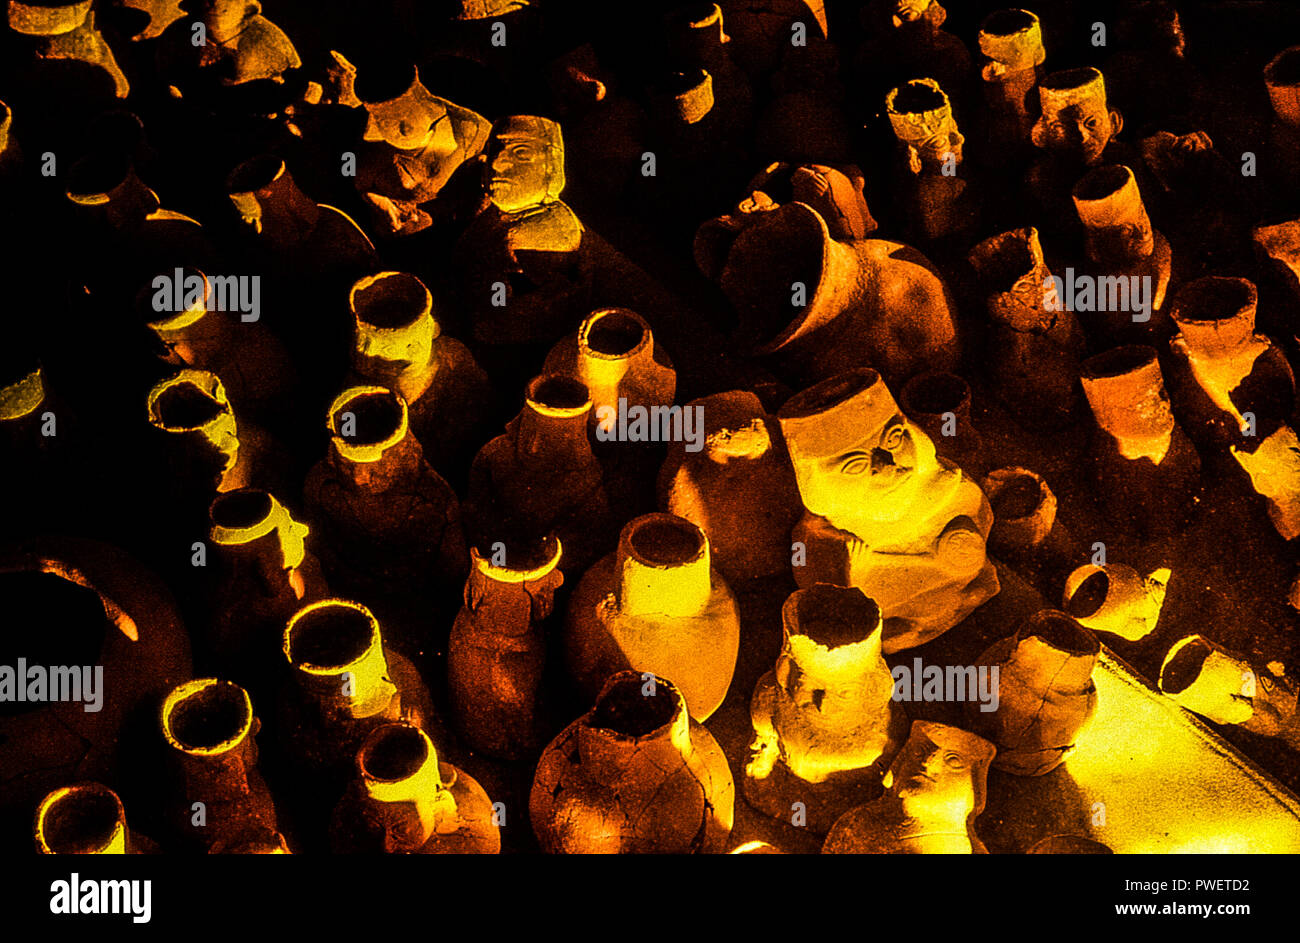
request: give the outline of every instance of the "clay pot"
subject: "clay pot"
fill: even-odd
[[[858,587],[881,608],[885,616],[883,650],[887,653],[922,644],[950,629],[1000,590],[996,572],[984,548],[994,517],[981,488],[950,464],[938,460],[932,440],[900,411],[887,385],[875,370],[861,367],[824,381],[786,400],[778,415],[806,512],[792,532],[792,570],[802,589],[819,582]]]
[[[1109,344],[1161,341],[1173,332],[1169,316],[1163,309],[1173,261],[1167,239],[1152,227],[1132,170],[1121,164],[1106,164],[1091,169],[1073,188],[1072,194],[1076,212],[1085,229],[1088,276],[1094,279],[1094,310],[1088,323],[1097,325],[1097,336]],[[1123,294],[1111,291],[1104,279],[1122,278],[1129,284],[1129,305],[1121,305]],[[1133,278],[1141,279],[1139,286],[1150,307],[1140,312],[1132,299]],[[1103,306],[1102,293],[1108,295]]]
[[[1172,300],[1169,313],[1181,332],[1170,341],[1172,359],[1169,376],[1170,397],[1181,424],[1196,444],[1205,449],[1219,449],[1228,444],[1250,451],[1289,420],[1295,409],[1295,379],[1284,353],[1268,338],[1255,332],[1255,312],[1258,295],[1254,284],[1246,279],[1209,276],[1187,283]]]
[[[684,405],[683,410],[699,410],[704,423],[696,443],[673,442],[658,477],[659,507],[696,524],[707,535],[714,563],[730,585],[787,573],[791,559],[790,534],[803,509],[778,422],[766,412],[753,392],[736,390],[704,397]]]
[[[577,332],[556,344],[545,359],[544,372],[572,377],[586,386],[593,405],[591,421],[593,432],[600,426],[608,433],[615,425],[620,399],[626,399],[628,407],[639,405],[647,408],[672,405],[676,391],[676,373],[667,351],[656,343],[650,326],[638,313],[625,308],[602,308],[591,313],[582,323]]]
[[[562,555],[561,541],[552,538],[539,544],[516,543],[513,548],[502,542],[498,549],[505,555],[500,565],[494,564],[494,555],[471,548],[471,571],[465,587],[464,602],[450,633],[447,668],[452,712],[458,729],[473,749],[512,760],[536,754],[545,742],[546,728],[540,702],[546,644],[542,623],[551,615],[555,592],[564,581],[558,566]]]
[[[1082,385],[1097,424],[1092,440],[1095,479],[1104,509],[1113,520],[1144,533],[1163,533],[1177,528],[1188,510],[1199,486],[1200,459],[1172,414],[1155,349],[1144,345],[1129,345],[1091,357],[1082,364]]]
[[[913,721],[909,738],[892,763],[886,778],[887,790],[880,798],[843,814],[832,826],[821,851],[825,854],[919,854],[934,853],[957,854],[988,853],[974,829],[974,821],[984,809],[989,765],[997,750],[992,743],[963,729],[929,721]]]
[[[909,246],[884,240],[834,241],[820,215],[804,204],[790,203],[762,215],[733,242],[721,275],[721,287],[741,320],[737,342],[769,361],[785,381],[800,387],[868,363],[876,367],[891,382],[900,383],[922,369],[949,369],[956,366],[959,350],[950,296],[929,260]],[[802,307],[793,303],[803,295]]]
[[[635,518],[623,528],[617,552],[602,558],[583,577],[569,602],[564,637],[566,665],[572,678],[587,698],[600,691],[611,674],[626,669],[674,678],[694,720],[703,722],[721,705],[730,684],[739,647],[740,625],[736,600],[724,579],[712,568],[709,540],[696,524],[671,514],[654,513]]]
[[[337,854],[494,854],[501,850],[496,808],[477,781],[450,763],[440,762],[432,741],[420,727],[405,722],[384,724],[371,731],[356,754],[356,777],[335,808],[330,830],[332,851]]]
[[[46,69],[62,69],[65,73],[64,83],[75,77],[83,88],[93,88],[105,82],[110,83],[117,98],[126,98],[130,90],[129,84],[102,33],[96,28],[90,0],[80,2],[42,3],[10,2],[8,12],[8,24],[15,34],[32,38],[22,42],[34,58],[41,61]],[[84,72],[92,68],[100,74],[98,82],[90,80]]]
[[[1030,227],[999,234],[976,245],[968,254],[994,328],[988,344],[989,370],[997,396],[1012,410],[1013,418],[1028,429],[1044,431],[1058,429],[1073,420],[1081,405],[1078,385],[1079,363],[1084,351],[1084,337],[1076,318],[1055,293],[1046,290],[1052,275],[1045,263],[1037,229]]]
[[[1131,642],[1139,641],[1155,630],[1161,613],[1171,572],[1167,567],[1154,570],[1144,579],[1132,567],[1118,563],[1099,565],[1089,563],[1079,567],[1070,574],[1065,583],[1063,608],[1084,627],[1094,631],[1111,633]]]
[[[553,533],[566,548],[560,569],[574,577],[616,541],[616,523],[604,485],[602,467],[594,455],[588,435],[588,418],[593,408],[590,396],[584,384],[566,376],[545,375],[534,378],[527,387],[523,411],[507,426],[506,433],[491,440],[478,453],[471,468],[465,505],[472,544],[490,546],[505,534],[522,534],[540,540]]]
[[[284,73],[301,68],[302,62],[291,40],[278,26],[260,14],[261,4],[209,3],[192,18],[177,20],[158,39],[158,67],[162,78],[188,96],[206,100],[219,90],[226,90],[250,82],[284,84]],[[206,42],[196,47],[192,41],[193,24],[201,20],[205,27]]]
[[[179,839],[207,850],[218,841],[228,841],[253,828],[276,828],[276,810],[268,788],[257,767],[257,750],[254,738],[260,727],[247,692],[236,684],[212,678],[189,681],[173,689],[164,700],[161,715],[162,734],[167,744],[176,782],[167,813]]]
[[[1286,541],[1300,536],[1300,438],[1291,426],[1282,426],[1250,451],[1231,446],[1230,454],[1247,474],[1254,491],[1263,498],[1267,513],[1277,532]]]
[[[988,463],[983,439],[971,420],[971,391],[965,380],[956,374],[931,372],[917,375],[908,381],[901,390],[900,398],[903,411],[934,441],[937,455],[957,465],[967,477],[977,480],[988,472]]]
[[[0,717],[0,822],[16,835],[30,834],[32,811],[44,795],[71,782],[90,780],[112,784],[130,801],[148,802],[152,776],[142,777],[137,771],[146,769],[149,748],[156,740],[155,711],[165,692],[191,675],[190,644],[175,604],[163,583],[134,559],[107,545],[84,540],[41,538],[0,549],[0,599],[8,611],[38,615],[58,630],[35,634],[10,633],[9,649],[0,662],[15,674],[5,685],[16,683],[19,656],[31,666],[102,666],[102,678],[89,677],[96,690],[81,689],[82,701],[16,702],[10,690]],[[99,710],[85,710],[99,698]]]
[[[988,60],[981,70],[985,106],[987,110],[988,141],[996,150],[1024,157],[1030,150],[1030,134],[1034,119],[1027,108],[1027,101],[1042,75],[1046,57],[1039,18],[1027,9],[1003,9],[989,14],[980,25],[978,40],[980,52]]]
[[[1091,675],[1101,648],[1095,636],[1066,613],[1055,610],[1042,610],[1025,621],[1014,636],[995,643],[976,659],[976,665],[997,671],[998,702],[992,711],[985,710],[988,705],[970,700],[965,703],[966,722],[998,746],[994,768],[1022,776],[1042,776],[1065,762],[1083,728],[1095,713],[1097,694]]]
[[[183,369],[173,376],[158,383],[149,392],[147,403],[149,424],[160,434],[154,437],[165,453],[175,499],[182,503],[201,498],[205,506],[211,499],[213,492],[224,492],[251,486],[274,488],[282,471],[281,451],[265,431],[251,423],[237,419],[220,378],[206,370]]]
[[[899,213],[907,220],[911,237],[924,243],[933,243],[943,240],[965,240],[973,234],[978,224],[979,210],[977,189],[972,187],[968,171],[962,169],[962,146],[965,138],[958,130],[948,96],[934,79],[913,79],[889,92],[885,99],[886,113],[897,140],[900,157],[895,176],[901,191]]]
[[[432,295],[418,277],[403,272],[387,271],[362,278],[352,286],[348,300],[355,323],[353,350],[353,377],[360,385],[382,384],[407,400],[411,428],[433,466],[444,469],[458,469],[470,457],[467,451],[478,433],[492,394],[486,375],[464,344],[443,334],[432,314]]]
[[[421,614],[431,598],[455,598],[463,584],[468,558],[458,501],[450,486],[425,462],[420,444],[409,431],[406,405],[401,396],[382,386],[358,386],[343,391],[330,406],[327,423],[331,435],[329,454],[310,470],[303,491],[307,512],[319,539],[313,544],[334,587],[351,595],[372,599],[403,644],[423,645],[426,631]]]
[[[151,840],[128,830],[124,807],[116,793],[99,783],[83,782],[56,789],[42,799],[36,811],[34,834],[37,852],[41,854],[136,854],[157,853],[157,847]]]
[[[1038,474],[1028,469],[1011,466],[992,471],[984,480],[982,486],[992,505],[995,517],[989,541],[991,549],[998,553],[1029,554],[1046,542],[1056,522],[1057,501],[1046,481]]]
[[[878,606],[856,589],[820,584],[791,593],[783,607],[783,647],[775,668],[759,678],[749,707],[755,735],[743,785],[747,802],[771,816],[789,821],[796,803],[802,803],[807,828],[823,835],[843,813],[881,794],[880,778],[905,739],[908,725],[901,706],[893,700],[894,681],[881,653],[882,617]]]
[[[218,573],[210,599],[211,633],[206,639],[207,656],[223,669],[224,675],[269,693],[271,680],[278,680],[283,662],[277,639],[285,622],[304,604],[329,595],[318,559],[306,548],[307,527],[293,519],[289,511],[267,491],[248,488],[227,492],[215,498],[209,510],[213,564]]]
[[[548,853],[720,853],[725,849],[734,815],[734,782],[724,753],[707,729],[690,719],[683,697],[674,684],[655,675],[621,672],[609,678],[591,710],[563,730],[544,751],[535,774],[529,800],[530,819],[541,848]]]
[[[385,648],[378,621],[365,605],[341,599],[325,599],[304,606],[291,618],[283,634],[283,653],[293,671],[293,682],[283,693],[278,726],[286,752],[306,768],[335,774],[347,769],[365,737],[376,726],[401,719],[422,726],[429,725],[434,715],[428,691],[413,664],[405,656]]]
[[[1300,716],[1297,712],[1297,685],[1288,677],[1275,674],[1270,668],[1257,665],[1244,655],[1231,651],[1200,635],[1190,635],[1176,642],[1166,655],[1160,671],[1159,686],[1162,692],[1172,696],[1179,705],[1219,724],[1234,725],[1266,737],[1278,738],[1294,750],[1300,750]]]

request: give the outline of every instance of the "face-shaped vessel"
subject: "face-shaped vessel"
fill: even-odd
[[[991,743],[974,734],[943,724],[918,721],[913,724],[911,735],[892,765],[887,783],[895,796],[901,800],[909,818],[961,821],[983,810],[987,770],[995,751]]]
[[[899,520],[913,510],[912,506],[928,472],[937,468],[933,442],[903,415],[877,371],[863,367],[824,381],[790,399],[779,413],[804,505],[810,513],[823,516],[839,527],[854,531],[853,522],[866,519],[874,522]]]
[[[533,116],[511,116],[500,120],[494,125],[487,151],[488,162],[484,174],[484,183],[493,204],[504,213],[515,213],[557,199],[564,186],[563,159],[563,145],[559,125],[547,119]]]
[[[1104,81],[1101,72],[1091,67],[1051,73],[1039,85],[1042,113],[1032,132],[1034,146],[1089,166],[1099,163],[1109,142],[1123,128],[1119,113],[1108,108]]]

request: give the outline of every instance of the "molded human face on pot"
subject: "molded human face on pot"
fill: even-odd
[[[876,521],[896,520],[906,515],[923,486],[925,476],[938,468],[932,441],[902,414],[882,379],[874,370],[862,369],[827,380],[789,399],[778,414],[794,466],[803,505],[812,513],[825,517],[837,526],[851,531],[861,518]]]
[[[495,122],[486,151],[484,178],[485,186],[493,204],[504,213],[517,213],[538,205],[558,199],[565,186],[564,165],[564,148],[559,125],[548,119],[532,116],[512,116]]]
[[[455,149],[456,143],[452,121],[444,100],[434,96],[421,84],[416,68],[412,65],[406,70],[395,70],[393,75],[375,76],[364,71],[357,73],[356,93],[364,105],[369,118],[362,139],[372,142],[382,141],[399,150],[414,151],[430,148],[439,153],[449,153]]]
[[[957,129],[948,97],[934,79],[915,79],[892,90],[886,98],[886,110],[895,135],[900,143],[918,156],[922,169],[932,173],[941,172],[944,165],[950,161],[959,163],[962,158],[962,146],[964,139]]]
[[[974,831],[974,821],[984,809],[988,767],[997,750],[992,743],[963,729],[929,721],[914,721],[909,738],[895,758],[885,779],[887,792],[878,799],[845,813],[832,827],[823,846],[823,853],[985,853],[985,848]]]
[[[725,755],[706,728],[690,719],[681,694],[671,682],[655,675],[626,671],[610,676],[592,710],[568,726],[545,750],[538,765],[529,799],[530,822],[543,850],[549,853],[721,853],[725,848],[734,817],[734,783]]]
[[[1118,134],[1123,127],[1120,113],[1108,107],[1104,80],[1101,72],[1093,68],[1081,68],[1052,73],[1043,79],[1039,86],[1042,114],[1032,128],[1031,137],[1035,146],[1087,166],[1097,165],[1112,137]]]

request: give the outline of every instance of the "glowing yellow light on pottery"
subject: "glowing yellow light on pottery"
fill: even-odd
[[[37,810],[35,836],[39,852],[43,854],[70,853],[112,855],[126,853],[126,831],[124,810],[118,796],[107,788],[98,784],[88,783],[59,788],[48,794],[41,802]],[[62,852],[51,845],[52,836],[51,819],[68,812],[69,808],[96,798],[107,799],[115,808],[115,816],[107,836],[94,848],[79,847]]]
[[[355,386],[344,391],[331,403],[326,423],[332,435],[331,443],[342,458],[355,463],[371,463],[379,461],[387,450],[405,438],[409,427],[409,409],[404,398],[385,387],[379,386]],[[375,395],[389,397],[399,406],[399,420],[393,432],[381,441],[372,443],[359,443],[341,433],[339,419],[352,402],[363,397]]]
[[[45,393],[41,369],[37,369],[22,379],[0,390],[0,421],[14,420],[27,415],[34,411],[44,399]]]
[[[220,756],[236,748],[252,733],[253,711],[248,693],[241,686],[214,678],[203,678],[184,683],[176,687],[167,695],[162,708],[162,728],[165,740],[176,750],[191,756]],[[206,745],[188,743],[179,738],[174,728],[174,722],[178,709],[193,699],[215,696],[218,689],[225,689],[227,693],[234,694],[239,702],[240,719],[237,727],[231,734],[217,743]]]

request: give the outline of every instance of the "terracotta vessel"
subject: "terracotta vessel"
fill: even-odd
[[[1063,608],[1083,626],[1096,632],[1107,632],[1130,642],[1136,642],[1148,636],[1156,627],[1162,610],[1171,573],[1169,568],[1158,568],[1144,578],[1130,566],[1112,562],[1103,566],[1089,563],[1077,568],[1067,578],[1064,589]]]
[[[977,670],[997,671],[998,699],[990,712],[987,704],[969,700],[964,704],[967,724],[998,746],[994,768],[1022,776],[1043,776],[1064,762],[1096,708],[1097,692],[1091,676],[1101,646],[1093,634],[1064,612],[1043,609],[1025,621],[1014,635],[991,646],[976,659]]]
[[[1172,300],[1169,313],[1180,332],[1169,342],[1172,359],[1168,380],[1173,408],[1191,439],[1203,449],[1221,449],[1228,444],[1250,452],[1290,419],[1295,409],[1295,378],[1283,351],[1267,337],[1255,332],[1255,314],[1258,294],[1254,284],[1247,279],[1207,276],[1187,283]]]
[[[971,418],[971,393],[969,385],[962,377],[951,373],[928,372],[916,375],[903,386],[900,395],[900,403],[907,416],[934,442],[937,456],[956,464],[969,479],[978,480],[988,472],[988,460],[983,439]]]
[[[89,666],[102,668],[102,673],[78,671],[80,700],[16,702],[16,690],[7,690],[0,726],[0,826],[13,826],[18,834],[30,834],[32,811],[43,796],[67,783],[88,780],[112,784],[131,801],[147,801],[153,777],[141,775],[157,736],[154,709],[168,689],[191,677],[190,642],[171,594],[159,579],[136,560],[114,547],[86,540],[37,538],[0,549],[0,599],[10,612],[40,614],[55,630],[30,634],[10,633],[9,655],[3,658],[6,689],[19,682],[30,692],[31,666]],[[17,669],[20,656],[28,663],[28,678],[19,679]]]
[[[721,853],[726,847],[734,816],[734,781],[724,753],[707,729],[690,719],[683,696],[671,682],[648,673],[622,672],[609,678],[592,709],[563,730],[544,751],[534,778],[528,806],[532,826],[543,851],[550,853]]]
[[[617,526],[603,481],[604,471],[592,451],[588,428],[593,403],[584,384],[567,376],[541,375],[528,383],[523,411],[507,425],[506,433],[491,440],[480,450],[471,467],[465,505],[472,543],[490,546],[505,534],[524,534],[539,540],[553,533],[566,548],[560,569],[574,577],[617,540]]]
[[[914,79],[890,91],[885,100],[886,113],[898,144],[899,155],[896,179],[901,190],[900,212],[907,221],[911,237],[926,244],[947,240],[967,240],[978,227],[979,207],[978,188],[971,183],[969,170],[963,168],[963,146],[965,139],[958,129],[949,97],[934,79]]]
[[[786,381],[805,385],[869,363],[898,384],[920,370],[954,368],[960,352],[949,293],[928,259],[902,243],[872,239],[841,242],[832,239],[823,218],[809,206],[791,202],[770,212],[757,213],[752,224],[739,233],[729,250],[720,277],[721,287],[740,318],[737,342],[769,361]]]
[[[749,707],[755,735],[743,782],[746,801],[771,816],[790,821],[795,804],[801,802],[807,828],[823,835],[844,812],[880,795],[880,779],[906,737],[907,722],[901,706],[893,700],[894,681],[881,653],[882,618],[879,608],[858,589],[820,584],[793,592],[783,605],[783,647],[774,669],[759,678]]]
[[[306,605],[291,618],[283,633],[283,650],[294,678],[282,693],[278,726],[286,752],[305,768],[334,774],[347,769],[362,741],[376,726],[401,719],[425,727],[435,718],[428,692],[414,665],[404,656],[385,647],[378,621],[364,605],[341,599],[325,599]]]
[[[583,577],[570,599],[564,633],[565,661],[571,677],[586,697],[600,691],[609,676],[625,668],[674,678],[693,719],[702,722],[721,706],[731,681],[740,642],[739,613],[734,595],[721,575],[712,568],[709,540],[696,524],[671,514],[653,513],[636,518],[624,526],[617,551],[597,562]]]
[[[304,604],[329,595],[319,562],[307,547],[308,527],[294,519],[288,510],[268,491],[248,488],[220,494],[209,507],[211,564],[217,572],[210,598],[211,633],[204,639],[207,657],[229,677],[253,688],[256,694],[272,691],[271,681],[278,681],[282,666],[279,638],[283,625]]]
[[[802,511],[794,475],[778,423],[763,408],[757,396],[747,391],[735,390],[693,400],[682,408],[702,410],[703,425],[698,442],[673,441],[658,477],[659,507],[696,524],[707,535],[714,564],[730,585],[787,573],[791,555],[790,534]]]
[[[1259,665],[1245,655],[1226,649],[1199,634],[1178,640],[1166,655],[1159,676],[1159,688],[1183,707],[1220,724],[1235,725],[1262,736],[1279,739],[1293,750],[1300,750],[1300,715],[1297,711],[1297,687],[1293,679],[1275,672],[1271,667]]]
[[[1097,424],[1092,440],[1095,481],[1110,520],[1145,533],[1161,533],[1178,527],[1199,488],[1200,460],[1194,448],[1173,417],[1155,349],[1144,345],[1126,345],[1092,357],[1082,364],[1082,385]]]
[[[1095,283],[1091,323],[1096,323],[1095,337],[1109,344],[1144,342],[1167,337],[1173,331],[1168,314],[1163,309],[1172,268],[1172,257],[1168,242],[1151,224],[1132,170],[1121,164],[1104,164],[1089,171],[1074,187],[1072,194],[1078,217],[1085,230],[1087,261],[1084,271]],[[1081,300],[1076,296],[1075,312],[1084,310]]]
[[[434,468],[457,469],[470,457],[467,450],[474,445],[493,395],[486,375],[464,343],[444,335],[432,312],[432,296],[422,281],[414,275],[388,270],[361,278],[350,288],[349,303],[355,322],[352,350],[353,382],[387,386],[407,401],[411,428]]]
[[[546,642],[543,626],[552,613],[555,592],[565,580],[558,566],[562,556],[562,543],[554,537],[540,542],[517,542],[513,548],[502,541],[498,548],[505,558],[495,563],[495,555],[471,548],[471,571],[465,586],[464,603],[451,630],[447,659],[448,680],[453,717],[460,733],[474,749],[511,760],[537,754],[548,732],[541,701]]]
[[[988,767],[997,750],[993,743],[963,729],[929,721],[914,721],[909,738],[895,758],[886,777],[886,793],[880,798],[843,814],[831,828],[821,851],[832,854],[981,854],[988,853],[975,831],[974,823],[985,807]]]
[[[430,737],[419,727],[405,722],[383,724],[370,732],[356,755],[356,776],[335,809],[331,825],[331,848],[337,854],[494,854],[500,851],[500,838],[493,804],[478,782],[454,765],[440,761]]]
[[[422,448],[409,429],[407,407],[401,396],[382,386],[358,386],[345,390],[331,403],[327,422],[331,437],[328,455],[312,468],[303,487],[307,513],[319,539],[313,543],[332,584],[344,592],[371,599],[394,610],[420,605],[419,600],[459,592],[469,565],[458,499],[448,484],[424,460]],[[415,630],[402,624],[404,636]]]
[[[806,513],[792,532],[795,578],[803,589],[818,582],[859,588],[880,607],[885,617],[883,650],[887,653],[922,644],[948,630],[999,591],[996,570],[985,554],[985,543],[994,519],[985,494],[955,466],[938,458],[932,440],[900,411],[883,379],[873,369],[861,368],[824,381],[787,400],[778,413]]]
[[[1002,9],[989,14],[981,23],[978,36],[979,50],[987,62],[980,68],[987,119],[987,135],[990,146],[996,146],[1022,158],[1028,155],[1034,116],[1029,112],[1028,101],[1042,75],[1046,57],[1039,18],[1031,11],[1020,9]]]
[[[37,852],[41,854],[97,854],[101,855],[158,853],[158,847],[147,838],[128,829],[123,805],[116,793],[99,783],[83,782],[56,789],[42,799],[36,811],[34,834]]]
[[[1074,314],[1062,302],[1044,258],[1037,228],[1029,227],[1003,233],[978,243],[968,255],[993,328],[986,350],[994,390],[1020,424],[1034,431],[1060,429],[1077,417],[1082,405],[1078,386],[1079,364],[1084,354],[1084,335]]]
[[[207,850],[219,841],[228,841],[253,828],[276,828],[276,812],[273,799],[257,765],[258,753],[254,738],[260,727],[247,692],[236,684],[212,678],[189,681],[173,689],[164,700],[161,715],[162,735],[166,742],[176,784],[171,796],[167,816],[181,841]]]

